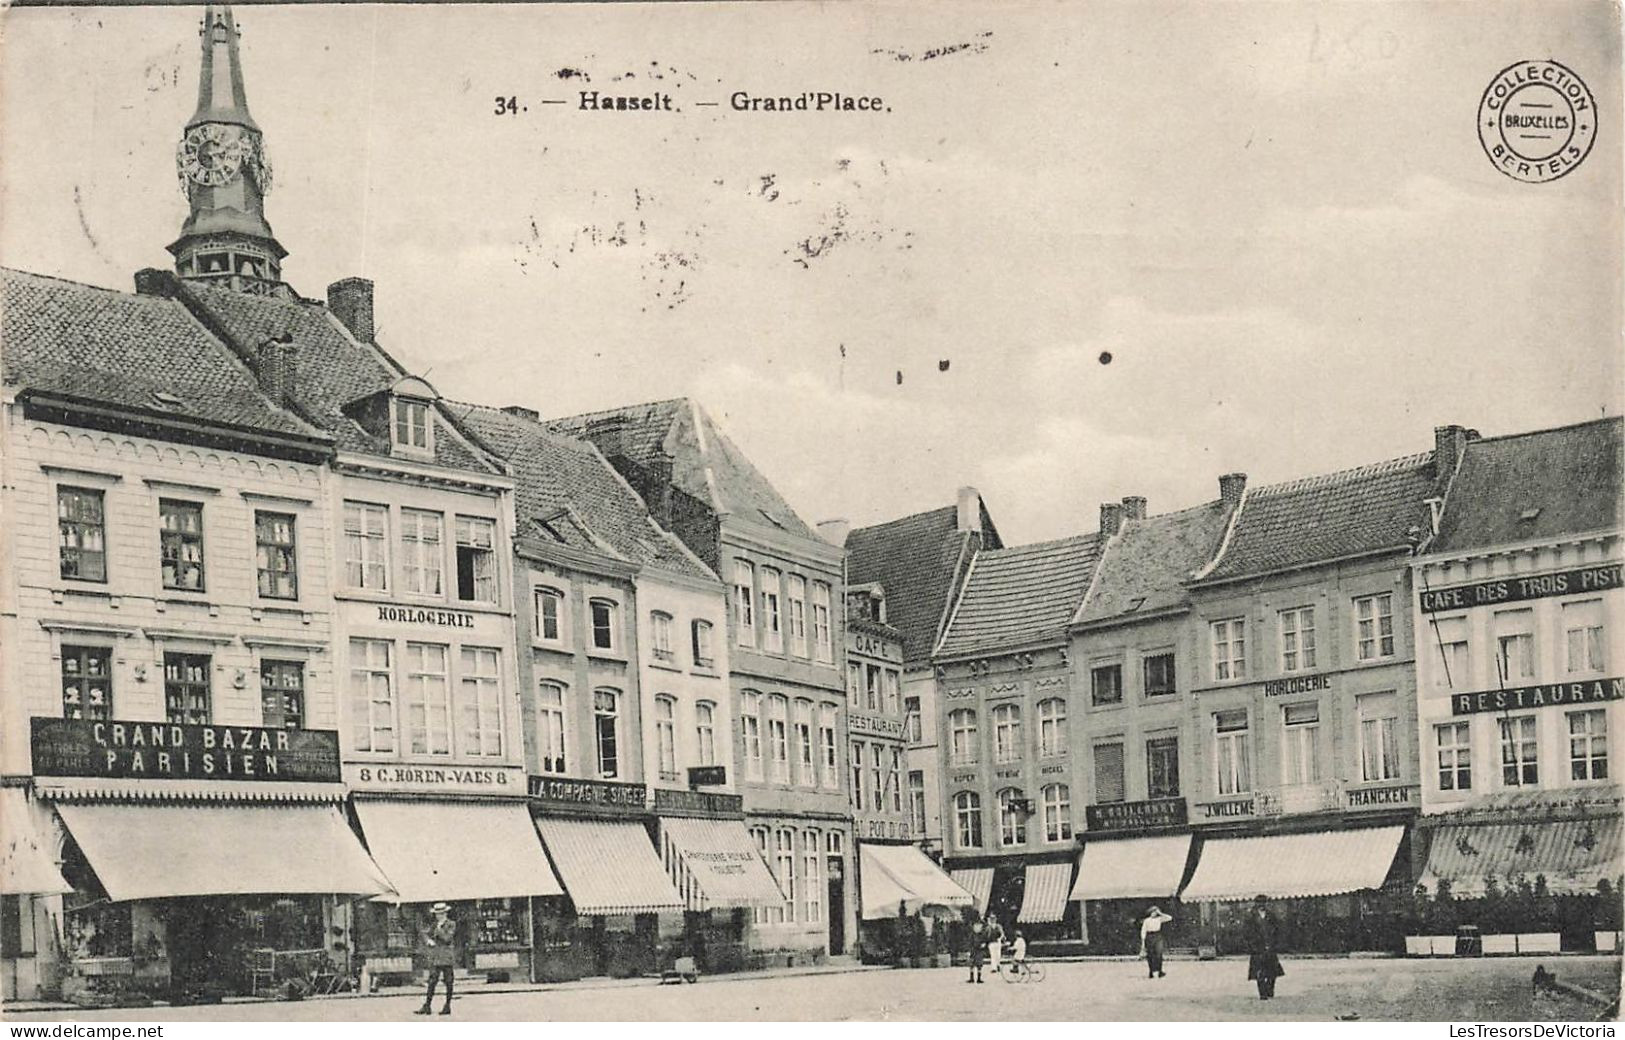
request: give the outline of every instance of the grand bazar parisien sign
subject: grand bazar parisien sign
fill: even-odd
[[[33,769],[35,776],[137,779],[189,779],[246,781],[341,782],[338,734],[334,731],[37,717],[30,720]]]
[[[1460,715],[1599,703],[1625,699],[1625,679],[1612,677],[1597,679],[1547,684],[1455,694],[1451,698],[1453,715]]]

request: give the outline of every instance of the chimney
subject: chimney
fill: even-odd
[[[256,352],[253,367],[262,391],[279,407],[289,408],[295,398],[298,384],[298,348],[291,333],[285,333],[280,337],[273,337],[262,342]]]
[[[837,518],[819,522],[815,525],[818,535],[826,541],[838,547],[843,547],[851,528],[850,521],[844,518]]]
[[[1243,473],[1229,473],[1219,477],[1220,496],[1221,500],[1227,507],[1234,508],[1239,505],[1246,487],[1247,475]]]
[[[1146,519],[1147,499],[1142,496],[1125,496],[1122,501],[1123,519],[1128,520],[1142,520]]]
[[[645,501],[657,523],[664,527],[670,526],[672,518],[673,486],[675,458],[670,454],[663,451],[658,453],[646,463],[648,486],[645,491]]]
[[[136,294],[154,296],[174,296],[173,275],[164,269],[147,268],[137,272],[134,278]]]
[[[373,291],[374,285],[371,280],[359,277],[349,277],[330,284],[327,289],[327,304],[329,309],[349,330],[355,338],[364,343],[373,341],[375,333]]]
[[[1110,536],[1115,535],[1119,532],[1124,511],[1123,505],[1115,502],[1101,504],[1100,509],[1099,532],[1102,536]]]
[[[626,432],[627,422],[624,415],[612,414],[589,422],[584,438],[595,444],[606,458],[612,461],[628,458],[626,443]]]
[[[1472,431],[1458,425],[1444,425],[1435,428],[1435,448],[1434,455],[1436,492],[1441,495],[1447,490],[1457,471],[1468,442],[1478,438],[1477,431]]]
[[[957,494],[957,531],[964,533],[979,533],[981,529],[981,502],[978,490],[973,487],[965,486],[959,488]]]
[[[519,405],[508,405],[501,408],[502,413],[533,422],[540,422],[539,412],[535,409]]]

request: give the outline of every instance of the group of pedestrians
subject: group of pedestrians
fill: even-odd
[[[1277,979],[1286,973],[1279,957],[1279,928],[1276,918],[1269,910],[1267,897],[1258,894],[1247,914],[1243,930],[1249,960],[1247,979],[1256,983],[1259,999],[1273,999]],[[990,912],[984,918],[973,921],[970,928],[969,969],[968,983],[981,983],[983,965],[990,962],[993,973],[999,972],[1002,948],[1006,933],[994,914]],[[1145,959],[1149,978],[1164,979],[1166,946],[1162,928],[1174,918],[1153,904],[1140,924],[1139,956]],[[1012,951],[1013,959],[1019,964],[1026,960],[1026,938],[1018,929]]]

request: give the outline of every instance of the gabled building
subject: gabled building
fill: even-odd
[[[1618,637],[1622,608],[1620,475],[1622,422],[1616,418],[1493,438],[1456,437],[1461,469],[1437,516],[1437,532],[1411,565],[1418,630],[1417,701],[1420,726],[1422,810],[1414,849],[1422,885],[1434,896],[1447,888],[1456,899],[1480,898],[1492,886],[1516,892],[1522,881],[1563,897],[1594,895],[1605,880],[1617,901],[1622,872],[1621,799],[1616,750],[1625,721]],[[1560,924],[1565,948],[1590,948],[1591,902],[1564,899]]]
[[[1081,705],[1068,628],[1091,587],[1106,535],[1091,533],[1047,542],[983,551],[976,556],[932,659],[938,671],[939,743],[943,750],[944,862],[954,878],[1009,930],[1019,924],[1032,936],[1077,936],[1083,924],[1069,901],[1077,824],[1073,794],[1084,780],[1068,719]]]
[[[783,897],[779,905],[753,908],[753,948],[815,959],[846,952],[854,934],[855,900],[850,890],[851,811],[844,775],[847,749],[844,674],[843,550],[819,538],[705,412],[693,400],[677,399],[549,421],[551,429],[590,440],[644,500],[654,515],[729,586],[727,627],[729,680],[737,789],[755,848],[771,867]],[[662,842],[698,853],[738,854],[733,828],[699,829],[688,822],[662,823]]]

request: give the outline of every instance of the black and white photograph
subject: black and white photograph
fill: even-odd
[[[128,1037],[244,1035],[257,1023],[498,1036],[499,1023],[850,1023],[1036,1034],[1045,1023],[1439,1023],[1603,1023],[1571,1036],[1613,1036],[1625,929],[1625,504],[1625,98],[1618,0],[1149,0],[112,4],[25,0],[0,9],[0,1008],[7,1029],[129,1024]]]

